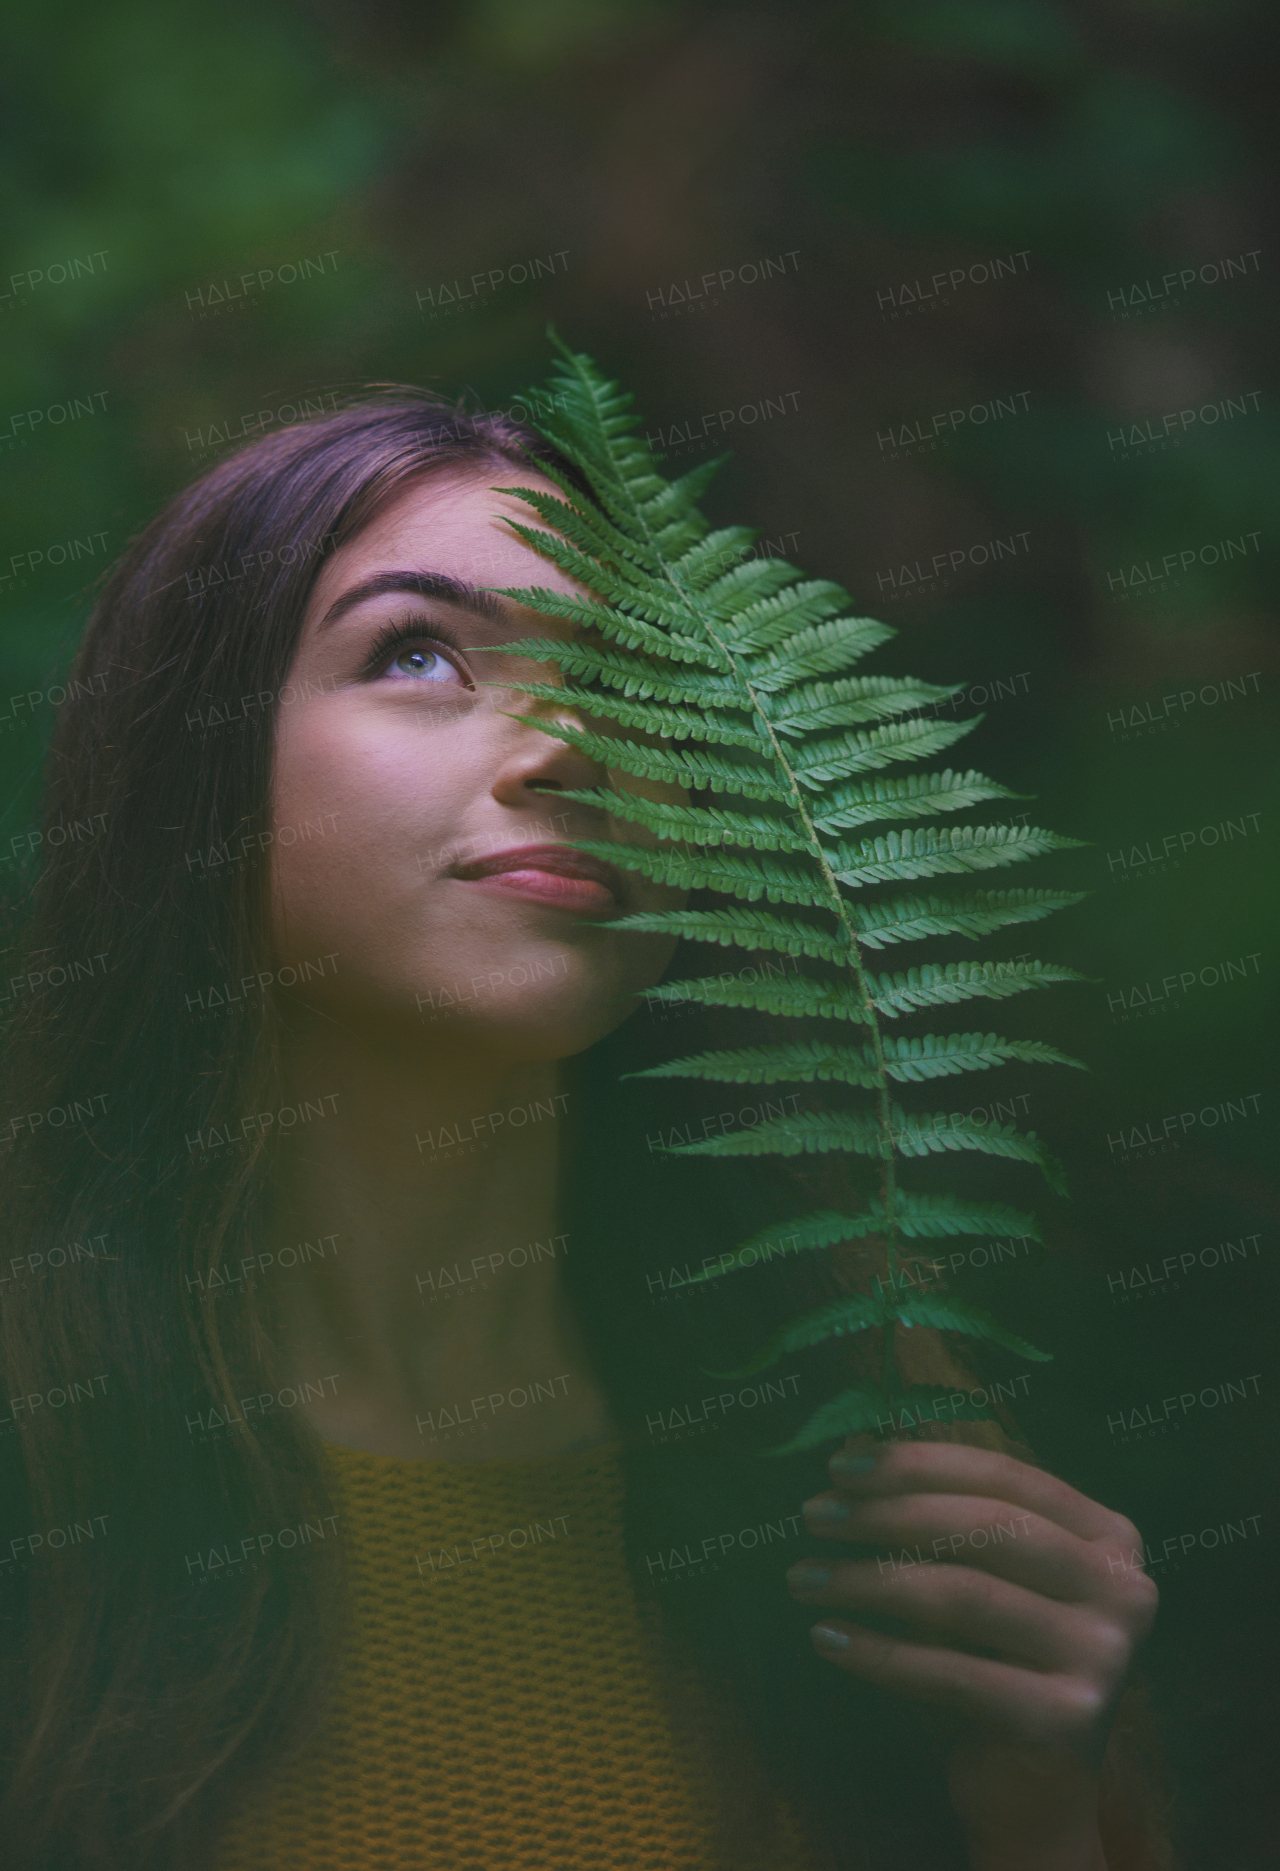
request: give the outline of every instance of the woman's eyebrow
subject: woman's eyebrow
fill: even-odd
[[[508,612],[505,603],[493,593],[471,583],[440,572],[403,570],[379,573],[342,593],[329,608],[320,621],[319,628],[324,630],[363,602],[393,592],[406,592],[425,598],[443,600],[467,610],[488,622],[500,624],[507,622]]]

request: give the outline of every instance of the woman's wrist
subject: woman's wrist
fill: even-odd
[[[966,1840],[969,1871],[1108,1871],[1098,1825],[1099,1776],[1080,1760],[1047,1760],[1034,1751],[1003,1749],[960,1751],[953,1757],[949,1777],[953,1804],[961,1821]]]

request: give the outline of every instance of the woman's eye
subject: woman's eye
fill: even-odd
[[[393,679],[408,679],[431,683],[450,683],[466,685],[457,665],[445,655],[425,645],[408,645],[397,652],[386,665],[382,673]]]

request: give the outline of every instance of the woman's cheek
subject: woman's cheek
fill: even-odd
[[[659,884],[648,880],[645,886],[646,893],[643,898],[644,907],[649,910],[673,911],[680,910],[686,907],[690,893],[687,889]]]
[[[290,720],[281,722],[277,740],[271,857],[273,915],[278,946],[294,948],[341,935],[349,945],[364,922],[373,921],[422,877],[414,856],[423,835],[422,813],[415,808],[412,772],[385,735],[372,734],[358,718],[316,705],[297,709]]]

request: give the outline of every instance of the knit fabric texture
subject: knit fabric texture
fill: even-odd
[[[829,1860],[771,1788],[724,1698],[708,1692],[684,1665],[665,1663],[637,1599],[624,1556],[621,1446],[613,1443],[548,1460],[460,1462],[383,1457],[332,1445],[354,1598],[351,1643],[334,1708],[319,1736],[267,1793],[237,1814],[218,1858],[219,1871],[563,1871],[747,1871],[823,1871]]]

